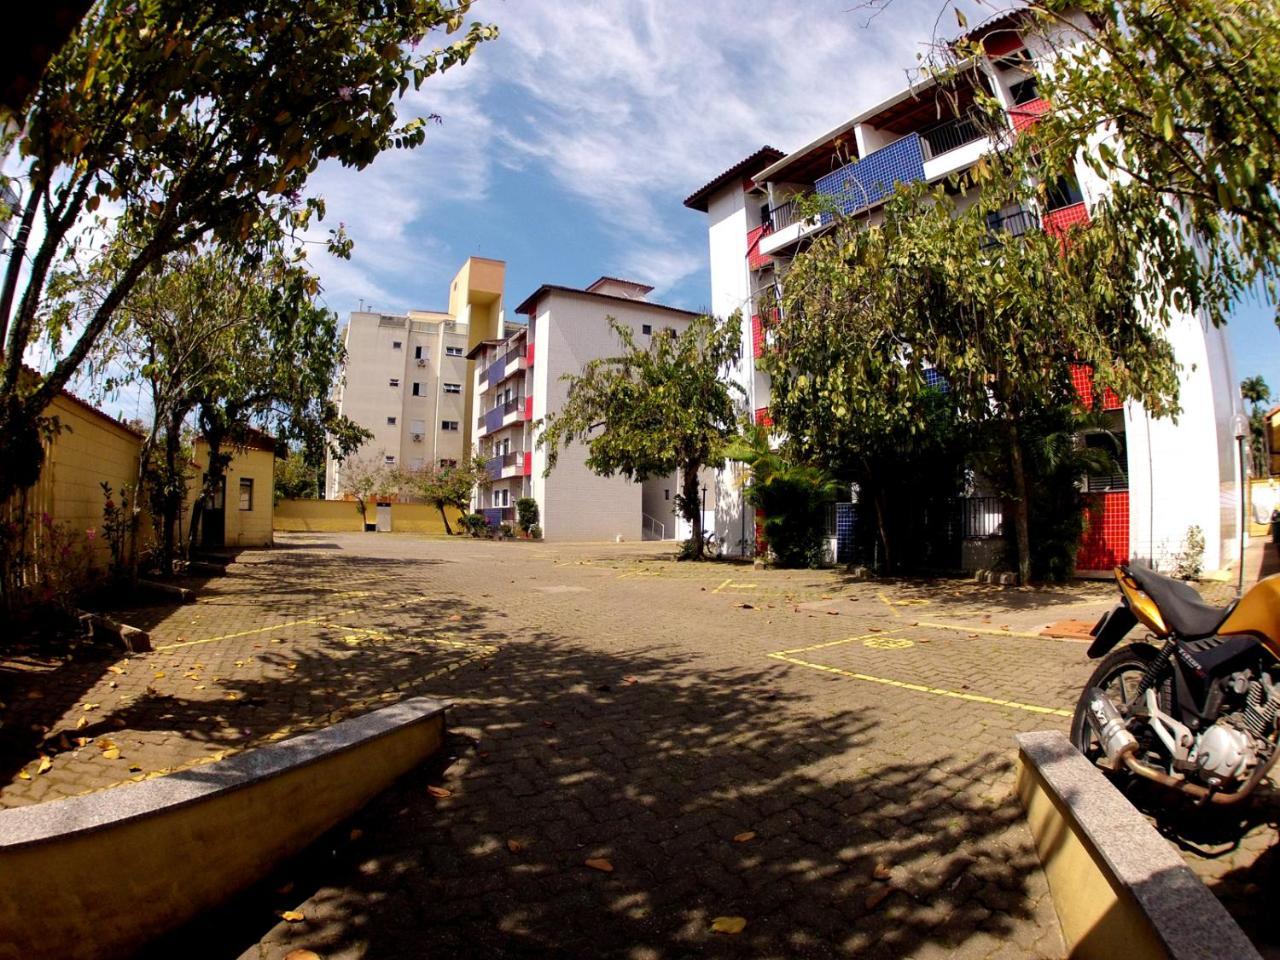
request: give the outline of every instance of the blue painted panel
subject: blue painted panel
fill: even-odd
[[[502,380],[505,364],[501,359],[487,367],[485,375],[487,383],[491,386]]]
[[[501,405],[485,412],[485,424],[486,432],[492,432],[501,428],[504,416],[503,410]]]
[[[485,508],[482,512],[489,526],[499,526],[503,521],[503,508]]]
[[[911,134],[821,178],[814,183],[817,194],[831,197],[842,214],[849,214],[875,204],[892,194],[897,183],[924,180],[924,158],[920,137],[916,134]],[[823,224],[831,222],[832,214],[822,214]]]
[[[486,460],[485,465],[486,472],[491,479],[496,480],[501,478],[502,468],[502,457],[498,456]]]

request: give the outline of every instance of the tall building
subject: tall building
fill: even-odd
[[[797,197],[813,194],[829,198],[841,212],[878,224],[883,205],[899,182],[939,182],[970,167],[996,146],[969,113],[979,83],[998,99],[1013,133],[1028,129],[1049,106],[1037,90],[1037,73],[1053,54],[1050,47],[1020,28],[1024,22],[1016,12],[995,17],[969,34],[984,44],[976,75],[964,75],[945,96],[929,78],[869,107],[790,154],[765,146],[723,172],[687,198],[685,205],[708,216],[712,312],[723,317],[742,309],[744,356],[731,373],[747,393],[756,421],[769,424],[770,382],[756,366],[768,334],[769,317],[762,317],[762,292],[777,288],[790,261],[831,224],[831,216],[804,218],[797,213]],[[1089,529],[1078,562],[1081,570],[1103,570],[1134,558],[1166,567],[1193,525],[1201,528],[1206,537],[1205,566],[1211,570],[1229,562],[1239,544],[1239,465],[1230,423],[1239,405],[1225,335],[1201,317],[1185,312],[1166,331],[1181,367],[1180,396],[1184,412],[1177,421],[1152,419],[1140,403],[1104,403],[1112,431],[1123,440],[1122,474],[1090,481]],[[1035,209],[1006,208],[990,226],[1016,235],[1035,228],[1057,233],[1089,219],[1091,206],[1109,187],[1080,164],[1076,176],[1056,185]],[[751,552],[751,520],[742,499],[740,478],[732,467],[721,473],[717,533],[729,553]],[[955,199],[962,210],[978,196],[972,191]],[[1091,389],[1086,370],[1076,376],[1080,390]]]
[[[411,310],[402,315],[360,311],[351,314],[343,336],[348,357],[335,393],[340,412],[374,434],[356,456],[380,458],[386,465],[411,470],[428,465],[457,464],[469,457],[472,445],[471,412],[472,363],[466,357],[472,338],[497,329],[502,317],[503,262],[472,257],[465,262],[451,283],[448,311]],[[342,465],[330,459],[326,471],[326,497],[342,499]]]
[[[686,535],[674,509],[678,477],[656,478],[637,484],[622,476],[600,477],[585,466],[586,448],[576,444],[562,451],[555,469],[545,479],[546,450],[537,448],[534,424],[562,407],[567,397],[566,374],[578,374],[587,361],[616,354],[619,344],[607,321],[610,317],[630,328],[638,345],[669,331],[682,331],[697,314],[648,301],[651,286],[604,276],[584,289],[544,284],[515,309],[527,318],[527,325],[503,337],[480,340],[469,353],[476,361],[474,392],[477,399],[476,437],[492,482],[477,492],[477,507],[493,524],[516,522],[515,501],[531,496],[538,504],[544,536],[555,540],[672,539]]]

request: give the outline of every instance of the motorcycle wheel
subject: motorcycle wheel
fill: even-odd
[[[1126,718],[1147,716],[1146,708],[1137,695],[1137,690],[1143,675],[1160,654],[1159,650],[1150,644],[1138,642],[1120,647],[1104,658],[1087,681],[1076,706],[1072,720],[1070,738],[1073,745],[1093,763],[1104,756],[1104,752],[1088,721],[1088,701],[1091,690],[1096,686],[1107,693]],[[1171,690],[1168,676],[1162,676],[1157,682],[1157,693],[1162,709],[1168,710]],[[1150,747],[1149,727],[1144,725],[1132,730],[1138,738],[1141,750]]]

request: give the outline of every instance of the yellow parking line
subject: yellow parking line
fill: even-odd
[[[1070,711],[952,690],[870,675],[806,661],[780,653],[769,653],[769,657],[793,664],[862,681],[895,687],[911,691],[994,706],[1001,706],[1039,714],[1059,716],[1068,718],[1072,716]]]
[[[165,650],[194,645],[198,645],[259,634],[296,626],[313,625],[323,625],[323,621],[327,619],[349,615],[358,611],[353,609],[333,614],[327,614],[311,618],[299,619],[213,637],[204,638],[195,640],[183,640],[168,644],[154,646],[155,650]]]
[[[720,585],[714,588],[711,592],[714,593],[719,593],[723,591],[726,587],[733,583],[732,578],[728,578],[723,581]]]
[[[1043,640],[1054,639],[1030,632],[1009,630],[996,628],[982,628],[963,625],[918,621],[916,626],[943,629],[966,633],[975,633],[999,636],[1018,637]]]

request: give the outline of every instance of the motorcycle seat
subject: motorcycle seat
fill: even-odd
[[[1183,639],[1195,639],[1213,635],[1234,607],[1234,602],[1224,607],[1217,607],[1204,602],[1195,589],[1185,582],[1161,575],[1150,569],[1138,566],[1130,566],[1128,572],[1142,589],[1155,602],[1166,624]]]

